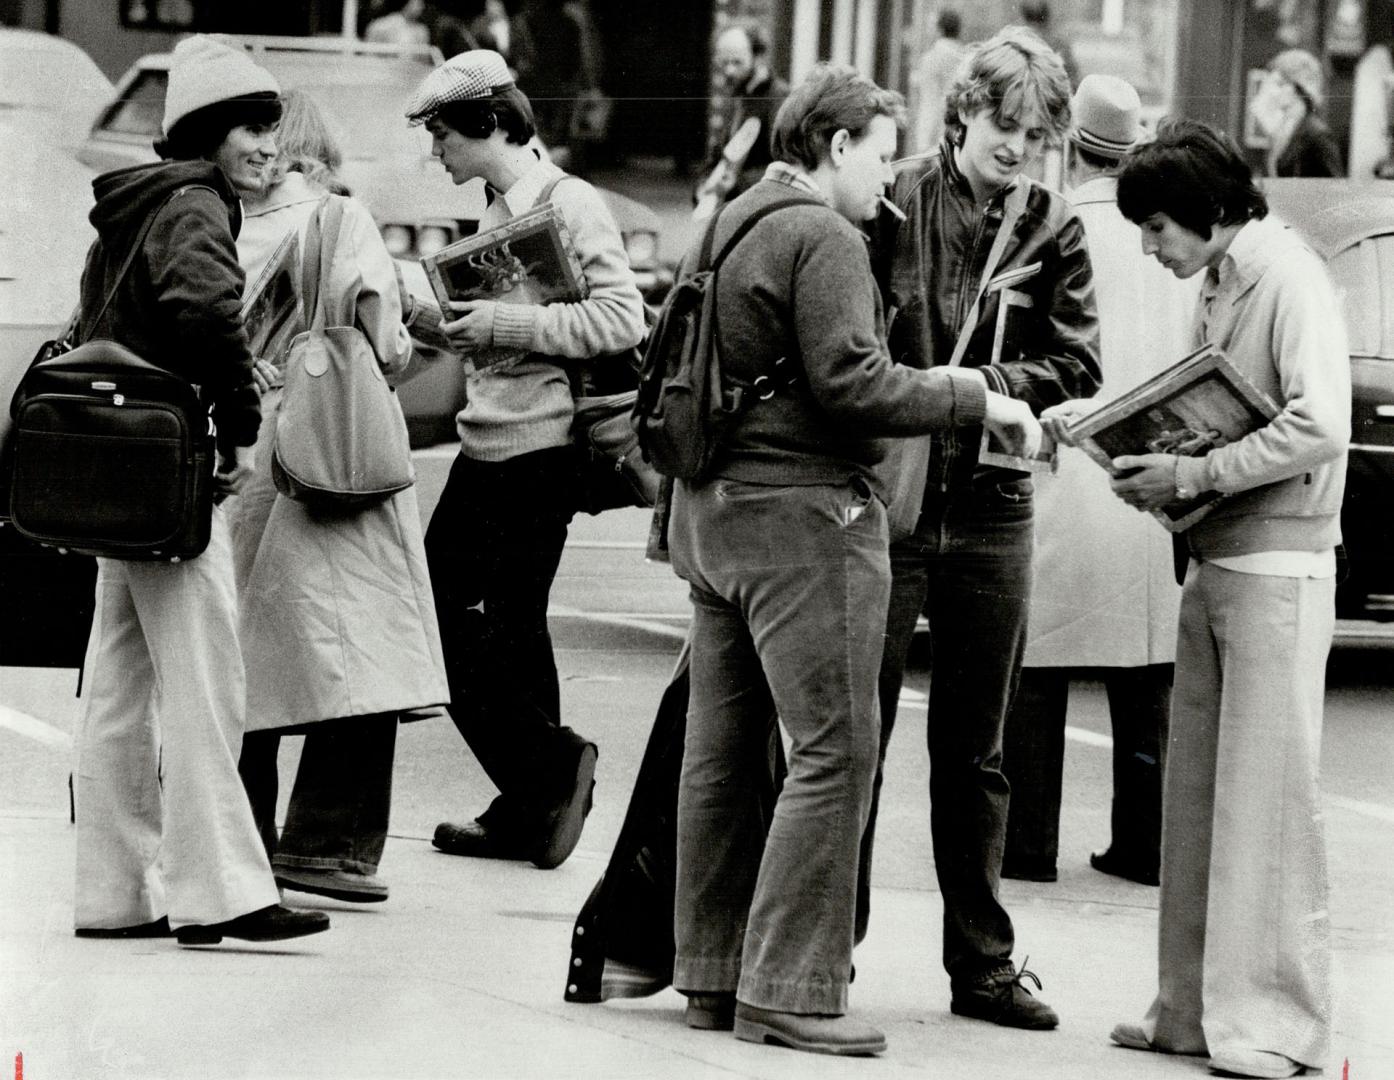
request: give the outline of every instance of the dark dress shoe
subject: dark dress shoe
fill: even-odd
[[[602,1001],[623,998],[637,998],[653,996],[671,985],[671,974],[645,968],[606,958],[602,970],[600,997]]]
[[[282,867],[273,867],[275,882],[282,889],[302,892],[354,903],[373,903],[388,900],[388,886],[374,875],[350,872],[337,868]]]
[[[579,749],[574,777],[570,790],[548,814],[544,841],[532,857],[534,864],[542,869],[552,869],[564,862],[574,850],[579,840],[585,819],[593,804],[594,775],[598,756],[597,747],[592,743],[584,743]]]
[[[1147,886],[1159,886],[1159,869],[1154,865],[1145,865],[1114,855],[1111,849],[1090,854],[1090,866],[1103,873],[1124,878]]]
[[[198,924],[179,927],[174,932],[179,945],[206,945],[217,944],[225,937],[255,942],[273,942],[305,936],[328,930],[330,925],[329,916],[321,912],[305,912],[292,910],[279,905],[272,905],[221,923],[202,925]]]
[[[101,928],[81,927],[74,929],[75,936],[82,938],[115,939],[130,939],[170,937],[173,932],[165,915],[149,923],[115,928]]]
[[[514,838],[505,836],[486,827],[476,819],[460,825],[444,822],[438,825],[433,836],[432,843],[438,849],[448,854],[482,858],[525,860],[529,858],[528,845]]]
[[[1003,1026],[1032,1030],[1047,1030],[1057,1028],[1059,1017],[1052,1008],[1036,999],[1022,983],[1029,978],[1041,990],[1041,982],[1035,974],[1027,970],[1024,965],[1019,972],[1005,972],[976,985],[954,987],[951,1002],[951,1012],[956,1015],[983,1020]]]
[[[1000,872],[1001,878],[1044,883],[1049,883],[1058,881],[1058,873],[1055,863],[1033,862],[1026,860],[1018,860],[1010,861],[1004,860]]]
[[[887,1048],[884,1034],[870,1024],[845,1015],[820,1015],[798,1014],[764,1009],[737,1002],[734,1016],[734,1031],[737,1039],[758,1043],[773,1043],[808,1052],[841,1055],[871,1055],[883,1052]]]

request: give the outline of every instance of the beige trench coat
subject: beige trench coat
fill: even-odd
[[[240,637],[247,670],[247,730],[266,730],[344,717],[426,708],[446,703],[449,697],[415,491],[412,487],[373,507],[334,516],[317,515],[276,491],[270,476],[271,441],[282,391],[274,389],[263,398],[263,421],[256,451],[256,472],[245,490],[231,501],[233,548],[241,606]],[[401,324],[401,309],[393,264],[366,209],[350,199],[327,283],[334,296],[356,295],[359,322],[390,381],[404,370],[410,357],[410,339]],[[297,229],[302,238],[323,193],[293,172],[263,202],[248,209],[237,243],[240,260],[252,283],[288,230]]]
[[[1111,493],[1106,472],[1077,449],[1061,448],[1059,474],[1037,476],[1035,503],[1036,552],[1025,667],[1105,666],[1132,667],[1173,661],[1180,592],[1174,577],[1170,534],[1150,515],[1132,509]],[[1098,400],[1116,397],[1186,355],[1199,283],[1182,281],[1141,252],[1138,228],[1123,217],[1116,207],[1116,179],[1104,177],[1085,182],[1070,197],[1082,220],[1093,267],[1100,322],[1103,383]]]

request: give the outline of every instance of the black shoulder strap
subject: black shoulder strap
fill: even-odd
[[[774,201],[755,210],[740,224],[715,257],[708,263],[714,238],[716,220],[719,214],[714,215],[712,224],[704,238],[702,251],[699,258],[698,271],[705,269],[717,270],[734,248],[760,220],[780,210],[797,206],[826,206],[821,201],[810,198],[787,198]]]
[[[83,342],[87,340],[100,322],[128,273],[148,234],[159,214],[175,199],[194,188],[208,186],[201,184],[193,184],[179,187],[165,198],[147,217],[129,249],[114,281],[95,317]]]

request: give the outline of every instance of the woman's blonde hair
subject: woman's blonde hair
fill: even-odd
[[[281,94],[282,112],[276,135],[277,155],[272,163],[269,181],[271,185],[278,183],[290,172],[298,172],[317,185],[331,190],[343,187],[336,174],[342,162],[342,153],[323,112],[304,90],[292,89]]]

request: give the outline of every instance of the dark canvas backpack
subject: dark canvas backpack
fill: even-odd
[[[676,284],[665,298],[645,350],[631,421],[644,456],[662,475],[689,480],[704,478],[721,443],[734,422],[750,404],[775,392],[770,374],[745,382],[722,372],[716,292],[717,275],[722,263],[755,224],[775,211],[794,206],[823,204],[807,198],[780,199],[757,209],[739,225],[715,258],[711,257],[719,211],[706,228],[695,269]]]

